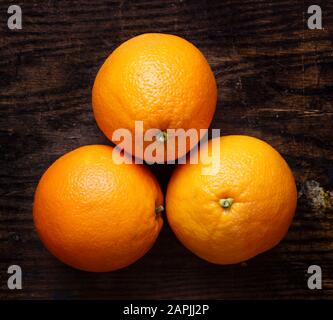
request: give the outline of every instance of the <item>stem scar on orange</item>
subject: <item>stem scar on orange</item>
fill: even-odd
[[[62,156],[49,167],[42,177],[36,189],[33,210],[34,222],[41,239],[47,248],[63,262],[73,267],[86,271],[103,272],[115,270],[128,266],[144,255],[154,243],[159,233],[163,223],[161,216],[163,209],[163,196],[157,181],[147,168],[142,165],[114,163],[113,156],[121,156],[112,152],[113,147],[98,145],[91,145],[79,148]]]
[[[188,129],[193,128],[199,132],[199,129],[208,129],[215,111],[217,99],[217,88],[215,78],[207,61],[203,55],[193,44],[175,35],[157,33],[141,34],[119,45],[106,60],[98,72],[93,86],[92,97],[93,110],[97,124],[107,137],[115,143],[120,143],[113,139],[113,133],[120,128],[128,129],[134,136],[135,128],[135,121],[143,121],[143,129],[144,133],[149,129],[158,129],[162,131],[162,135],[158,137],[152,142],[145,142],[141,148],[133,142],[125,146],[127,152],[138,157],[144,157],[144,150],[152,143],[157,140],[165,146],[167,142],[166,129]],[[165,151],[165,160],[172,160],[184,155],[183,152],[177,153],[177,146],[174,153]],[[184,141],[186,152],[198,142],[194,140]],[[152,161],[149,155],[143,160]]]
[[[225,136],[220,138],[220,153],[212,152],[212,140],[205,145],[199,151],[203,161],[198,164],[187,164],[178,166],[172,176],[168,186],[166,200],[166,208],[169,224],[180,241],[190,250],[201,258],[216,264],[232,264],[244,261],[273,247],[284,237],[291,223],[295,211],[297,199],[297,192],[293,175],[286,162],[276,150],[266,143],[256,138],[245,136]],[[211,164],[219,164],[216,174],[212,175],[202,175],[203,162],[207,167],[208,159],[207,147],[214,160]]]

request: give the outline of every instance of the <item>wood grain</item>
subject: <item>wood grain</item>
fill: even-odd
[[[170,298],[253,299],[282,298],[333,299],[333,30],[333,1],[316,1],[323,9],[323,30],[308,30],[306,25],[308,1],[288,0],[168,1],[16,1],[23,9],[23,30],[11,32],[6,26],[8,1],[0,0],[0,142],[0,298],[9,299],[43,298],[48,299],[96,298],[109,299],[132,298]],[[166,32],[185,37],[201,49],[211,65],[218,81],[218,106],[212,127],[221,129],[223,134],[248,134],[264,139],[280,151],[292,168],[298,182],[299,200],[296,216],[285,240],[272,250],[240,265],[218,266],[204,262],[186,250],[175,238],[166,224],[155,246],[144,258],[128,268],[109,274],[92,274],[74,270],[60,263],[44,249],[34,230],[31,213],[34,189],[44,170],[59,156],[79,146],[97,143],[110,144],[96,126],[91,109],[91,89],[97,70],[111,51],[122,42],[133,36],[145,32]],[[9,291],[6,285],[7,269],[10,264],[19,264],[23,270],[23,291]],[[307,286],[307,267],[312,264],[319,264],[323,271],[323,290],[309,290]],[[156,173],[164,189],[174,167],[156,166],[151,169]]]

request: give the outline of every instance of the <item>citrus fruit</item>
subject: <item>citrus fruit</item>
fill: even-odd
[[[161,130],[149,141],[145,141],[141,147],[134,139],[127,144],[123,143],[125,151],[147,161],[153,161],[151,155],[145,155],[146,147],[155,142],[160,147],[165,148],[163,160],[174,159],[185,154],[178,151],[178,139],[176,143],[175,152],[167,152],[167,129],[194,129],[198,131],[209,127],[215,110],[217,97],[217,90],[215,78],[207,61],[201,52],[191,43],[177,36],[167,34],[151,33],[137,36],[125,42],[115,49],[100,68],[95,80],[92,93],[92,101],[94,114],[98,125],[107,137],[115,143],[120,143],[113,135],[117,129],[127,129],[134,137],[135,127],[135,121],[142,121],[143,133],[150,129]],[[187,139],[180,141],[185,143],[185,153],[199,141],[193,134],[193,139]]]
[[[156,240],[162,225],[162,219],[159,212],[162,208],[163,198],[159,185],[148,169],[141,165],[129,164],[118,164],[113,157],[121,155],[113,154],[113,147],[98,145],[91,145],[79,148],[62,156],[49,167],[42,177],[36,189],[33,210],[34,222],[41,239],[47,248],[57,257],[66,264],[82,270],[98,272],[110,271],[125,267],[134,262],[146,253]]]
[[[291,223],[295,210],[297,198],[297,193],[293,175],[286,162],[277,151],[268,144],[256,138],[245,136],[228,136],[211,140],[199,150],[201,161],[197,164],[191,164],[189,159],[187,163],[176,168],[168,186],[166,200],[166,207],[169,224],[180,241],[190,250],[201,258],[216,264],[231,264],[244,261],[273,247],[284,237]],[[214,152],[212,141],[220,143],[220,152]],[[203,168],[212,170],[213,174],[203,173]]]

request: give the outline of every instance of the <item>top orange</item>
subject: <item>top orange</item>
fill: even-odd
[[[216,107],[217,91],[215,78],[207,61],[201,52],[191,43],[177,36],[165,34],[152,33],[139,35],[121,44],[106,60],[96,76],[92,94],[92,99],[94,114],[99,127],[109,139],[116,143],[116,139],[111,137],[115,130],[121,128],[129,129],[134,135],[135,127],[135,121],[143,121],[143,131],[153,128],[161,130],[165,133],[167,129],[207,129],[211,122]],[[141,158],[147,146],[155,141],[156,137],[150,142],[145,142],[141,150],[134,140],[125,147],[126,151]],[[167,135],[163,134],[160,140],[163,148],[167,139]],[[181,154],[172,154],[168,159],[180,157]],[[186,151],[192,147],[187,142]],[[150,161],[149,156],[144,159]]]

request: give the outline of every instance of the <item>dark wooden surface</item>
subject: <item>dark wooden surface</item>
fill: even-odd
[[[13,2],[0,0],[0,142],[0,298],[10,299],[27,298],[159,298],[216,298],[220,299],[285,298],[333,298],[333,5],[333,1],[316,1],[323,9],[323,30],[308,30],[306,23],[308,2],[295,0],[163,1],[15,1],[23,9],[23,28],[20,32],[7,30],[7,7]],[[77,271],[60,263],[46,251],[35,233],[31,213],[34,190],[44,170],[59,156],[79,146],[98,143],[109,143],[96,126],[91,109],[91,88],[98,68],[113,49],[128,38],[144,32],[162,32],[180,35],[191,41],[201,49],[208,59],[217,78],[219,95],[217,112],[212,126],[222,129],[223,134],[249,134],[266,140],[279,150],[289,163],[297,179],[299,198],[296,216],[285,240],[272,250],[240,265],[217,266],[201,260],[189,252],[177,241],[166,223],[153,249],[142,259],[130,267],[113,273],[95,274]],[[12,264],[19,264],[23,270],[23,291],[9,291],[6,285],[7,267]],[[319,264],[323,271],[323,289],[315,291],[307,289],[307,267],[312,264]],[[164,188],[173,167],[155,166],[154,169]]]

